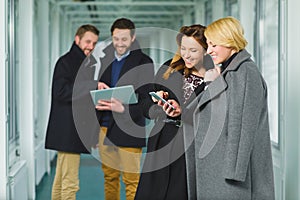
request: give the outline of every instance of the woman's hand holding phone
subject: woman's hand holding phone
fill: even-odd
[[[168,104],[163,104],[163,109],[166,113],[168,116],[172,117],[176,117],[180,115],[181,113],[181,108],[179,104],[174,99],[170,99],[166,102],[168,102]],[[172,108],[168,105],[170,105],[174,108]]]
[[[150,95],[154,98],[154,102],[157,102],[157,100],[159,105],[160,101],[159,103],[160,100],[162,104],[161,106],[165,105],[165,104],[172,109],[176,110],[174,109],[176,108],[165,99],[162,97],[164,94],[164,92],[162,91],[157,92],[159,93],[153,92],[149,92]]]
[[[178,103],[174,100],[173,99],[167,100],[161,96],[166,95],[168,95],[167,92],[161,91],[157,91],[159,92],[152,92],[148,93],[152,96],[153,101],[158,103],[158,105],[162,106],[163,110],[167,113],[166,114],[172,117],[175,117],[180,115],[181,113],[181,109]]]

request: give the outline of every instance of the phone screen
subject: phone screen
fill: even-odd
[[[160,100],[165,104],[166,102],[168,105],[169,106],[173,109],[175,110],[175,107],[172,105],[167,101],[158,95],[154,92],[149,92],[149,94],[155,98],[155,99]]]

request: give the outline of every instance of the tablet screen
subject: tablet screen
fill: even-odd
[[[132,85],[125,85],[127,86],[122,86],[111,88],[99,90],[94,90],[90,91],[93,101],[95,105],[97,104],[98,100],[109,100],[112,98],[114,98],[120,100],[122,103],[127,104],[134,104],[138,102],[134,89]]]

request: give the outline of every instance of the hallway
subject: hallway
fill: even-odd
[[[77,193],[77,200],[87,200],[85,199],[94,200],[99,200],[104,199],[104,180],[100,162],[92,156],[86,154],[82,154],[81,156],[79,176],[80,182],[80,189]],[[55,172],[56,160],[55,158],[51,163],[51,173],[45,175],[40,183],[36,188],[36,200],[51,200],[51,190]],[[121,182],[121,200],[125,200],[125,193],[124,186]]]
[[[54,151],[45,150],[45,135],[48,122],[52,89],[52,77],[56,60],[68,50],[74,39],[75,30],[82,24],[91,24],[97,26],[100,31],[99,43],[111,41],[110,26],[115,19],[122,17],[130,18],[136,24],[137,38],[141,44],[141,49],[154,61],[156,70],[177,51],[176,36],[180,27],[193,24],[200,24],[207,25],[220,18],[227,16],[233,16],[239,19],[244,27],[244,32],[248,42],[246,49],[251,54],[267,84],[268,92],[268,108],[276,200],[300,200],[300,106],[299,79],[300,69],[297,58],[300,54],[300,28],[298,24],[300,5],[300,0],[117,0],[113,1],[101,0],[2,0],[0,4],[0,47],[0,194],[0,200],[50,200],[52,184],[54,179],[56,158]],[[80,188],[77,199],[98,200],[104,199],[104,180],[100,162],[89,155],[82,155],[80,166]],[[125,199],[124,185],[121,184],[121,200]]]

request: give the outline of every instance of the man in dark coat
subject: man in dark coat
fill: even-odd
[[[73,91],[77,91],[74,88],[74,83],[81,65],[86,57],[89,55],[94,48],[98,40],[99,32],[97,28],[91,25],[83,25],[77,29],[74,41],[70,50],[57,61],[54,71],[52,87],[52,98],[50,116],[46,136],[45,149],[58,150],[56,172],[52,190],[52,199],[76,199],[76,193],[79,189],[79,183],[78,174],[80,159],[80,153],[89,153],[91,141],[87,141],[89,137],[81,138],[78,131],[85,127],[88,134],[92,132],[88,125],[84,126],[82,125],[88,121],[81,121],[79,127],[81,128],[78,129],[74,117],[74,113],[72,107],[74,100],[84,102],[90,89],[97,89],[98,82],[93,80],[93,76],[92,74],[90,80],[86,80],[82,88],[85,88],[83,95],[74,96]],[[86,104],[91,106],[93,108],[91,104]]]
[[[112,99],[109,101],[100,100],[95,108],[99,110],[99,119],[101,128],[99,142],[99,151],[102,162],[102,168],[104,173],[105,183],[105,199],[114,200],[120,198],[120,185],[119,181],[121,175],[126,188],[126,200],[134,199],[139,179],[140,167],[140,161],[142,149],[145,145],[145,119],[142,113],[142,102],[146,99],[151,99],[148,93],[151,89],[150,84],[153,80],[154,76],[154,68],[152,59],[142,52],[138,43],[135,39],[135,27],[133,22],[128,19],[122,18],[116,20],[111,27],[112,43],[103,51],[105,56],[101,61],[100,81],[103,89],[116,86],[133,85],[138,98],[138,103],[127,105],[116,99]]]

